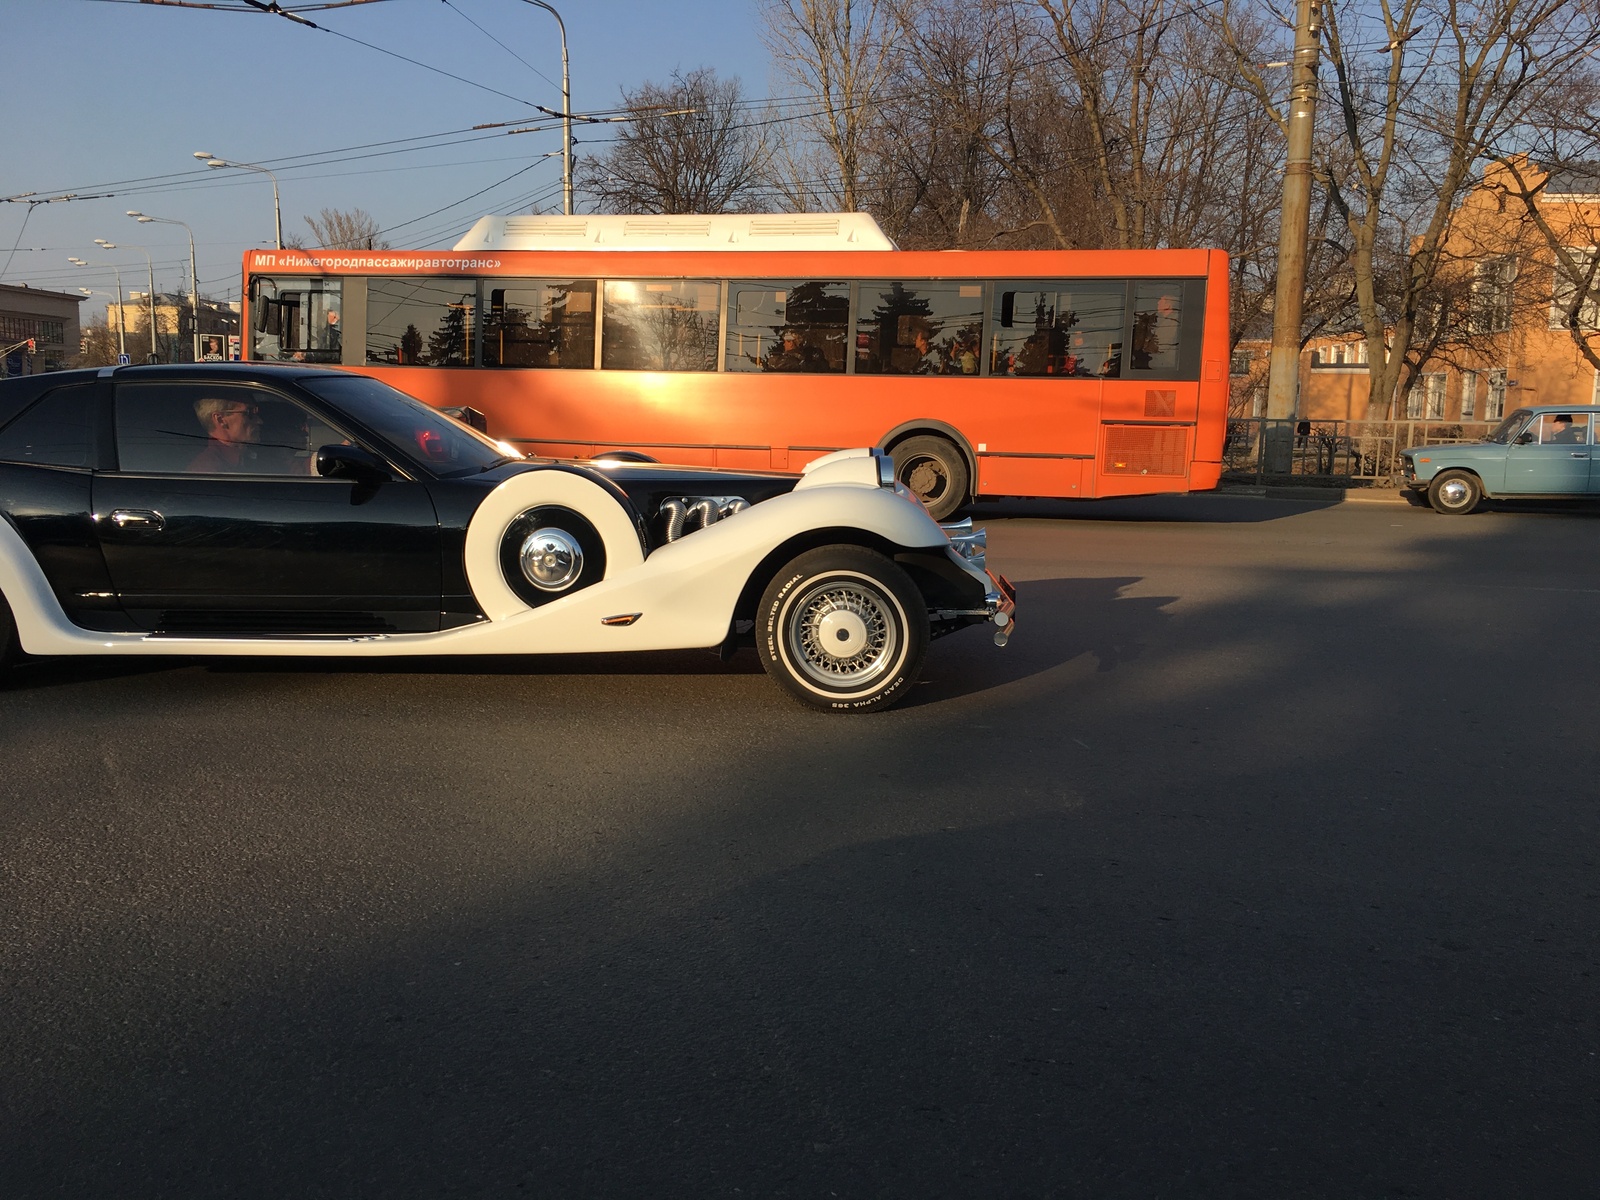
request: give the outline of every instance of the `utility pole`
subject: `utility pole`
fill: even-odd
[[[1317,75],[1323,0],[1297,0],[1296,27],[1288,116],[1287,152],[1280,220],[1280,239],[1269,374],[1267,417],[1275,422],[1288,422],[1296,418],[1299,375],[1300,337],[1304,302],[1311,191],[1311,157],[1318,86]],[[1287,473],[1291,461],[1294,431],[1287,425],[1268,425],[1265,469],[1274,473]]]

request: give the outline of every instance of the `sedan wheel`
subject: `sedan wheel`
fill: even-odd
[[[927,606],[912,581],[898,565],[881,554],[851,545],[812,550],[789,563],[765,590],[758,615],[757,646],[764,668],[786,691],[809,706],[840,712],[887,708],[903,699],[919,675],[928,640]]]
[[[1479,506],[1483,496],[1481,485],[1475,476],[1463,471],[1446,471],[1437,476],[1431,483],[1428,490],[1428,499],[1433,508],[1440,513],[1455,515],[1471,513]]]

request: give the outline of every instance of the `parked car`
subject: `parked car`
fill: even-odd
[[[615,459],[602,464],[533,460],[375,380],[325,368],[248,364],[196,364],[61,372],[0,383],[0,655],[299,655],[518,654],[754,647],[771,677],[806,705],[848,711],[886,708],[904,698],[918,676],[929,640],[971,624],[990,623],[1003,645],[1014,615],[1014,589],[984,566],[984,534],[942,528],[894,477],[891,459],[875,450],[844,450],[816,461],[801,475],[693,469]]]
[[[1519,408],[1508,415],[1484,442],[1422,446],[1402,450],[1401,483],[1425,496],[1437,512],[1463,515],[1477,509],[1484,499],[1575,499],[1600,495],[1600,469],[1594,464],[1595,435],[1600,426],[1600,406],[1540,406]]]

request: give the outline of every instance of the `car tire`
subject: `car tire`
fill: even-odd
[[[1466,471],[1450,470],[1441,473],[1430,482],[1427,493],[1429,504],[1439,513],[1450,515],[1465,515],[1477,509],[1483,498],[1482,486],[1477,477]]]
[[[943,521],[968,502],[969,472],[965,458],[957,447],[942,437],[920,436],[907,439],[891,449],[897,480],[905,484],[927,508],[933,519]]]
[[[827,546],[810,551],[789,562],[767,585],[756,617],[756,645],[764,669],[788,693],[807,706],[830,711],[851,712],[887,709],[905,698],[919,677],[929,639],[929,623],[925,601],[907,573],[890,559],[875,551],[853,546]]]

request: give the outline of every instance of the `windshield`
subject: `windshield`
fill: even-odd
[[[1498,427],[1487,438],[1488,443],[1509,444],[1511,440],[1527,421],[1531,415],[1528,409],[1518,409],[1507,415]]]
[[[305,389],[338,407],[407,456],[443,479],[479,473],[510,459],[499,444],[458,422],[447,417],[410,396],[367,376],[329,376],[300,380]]]

